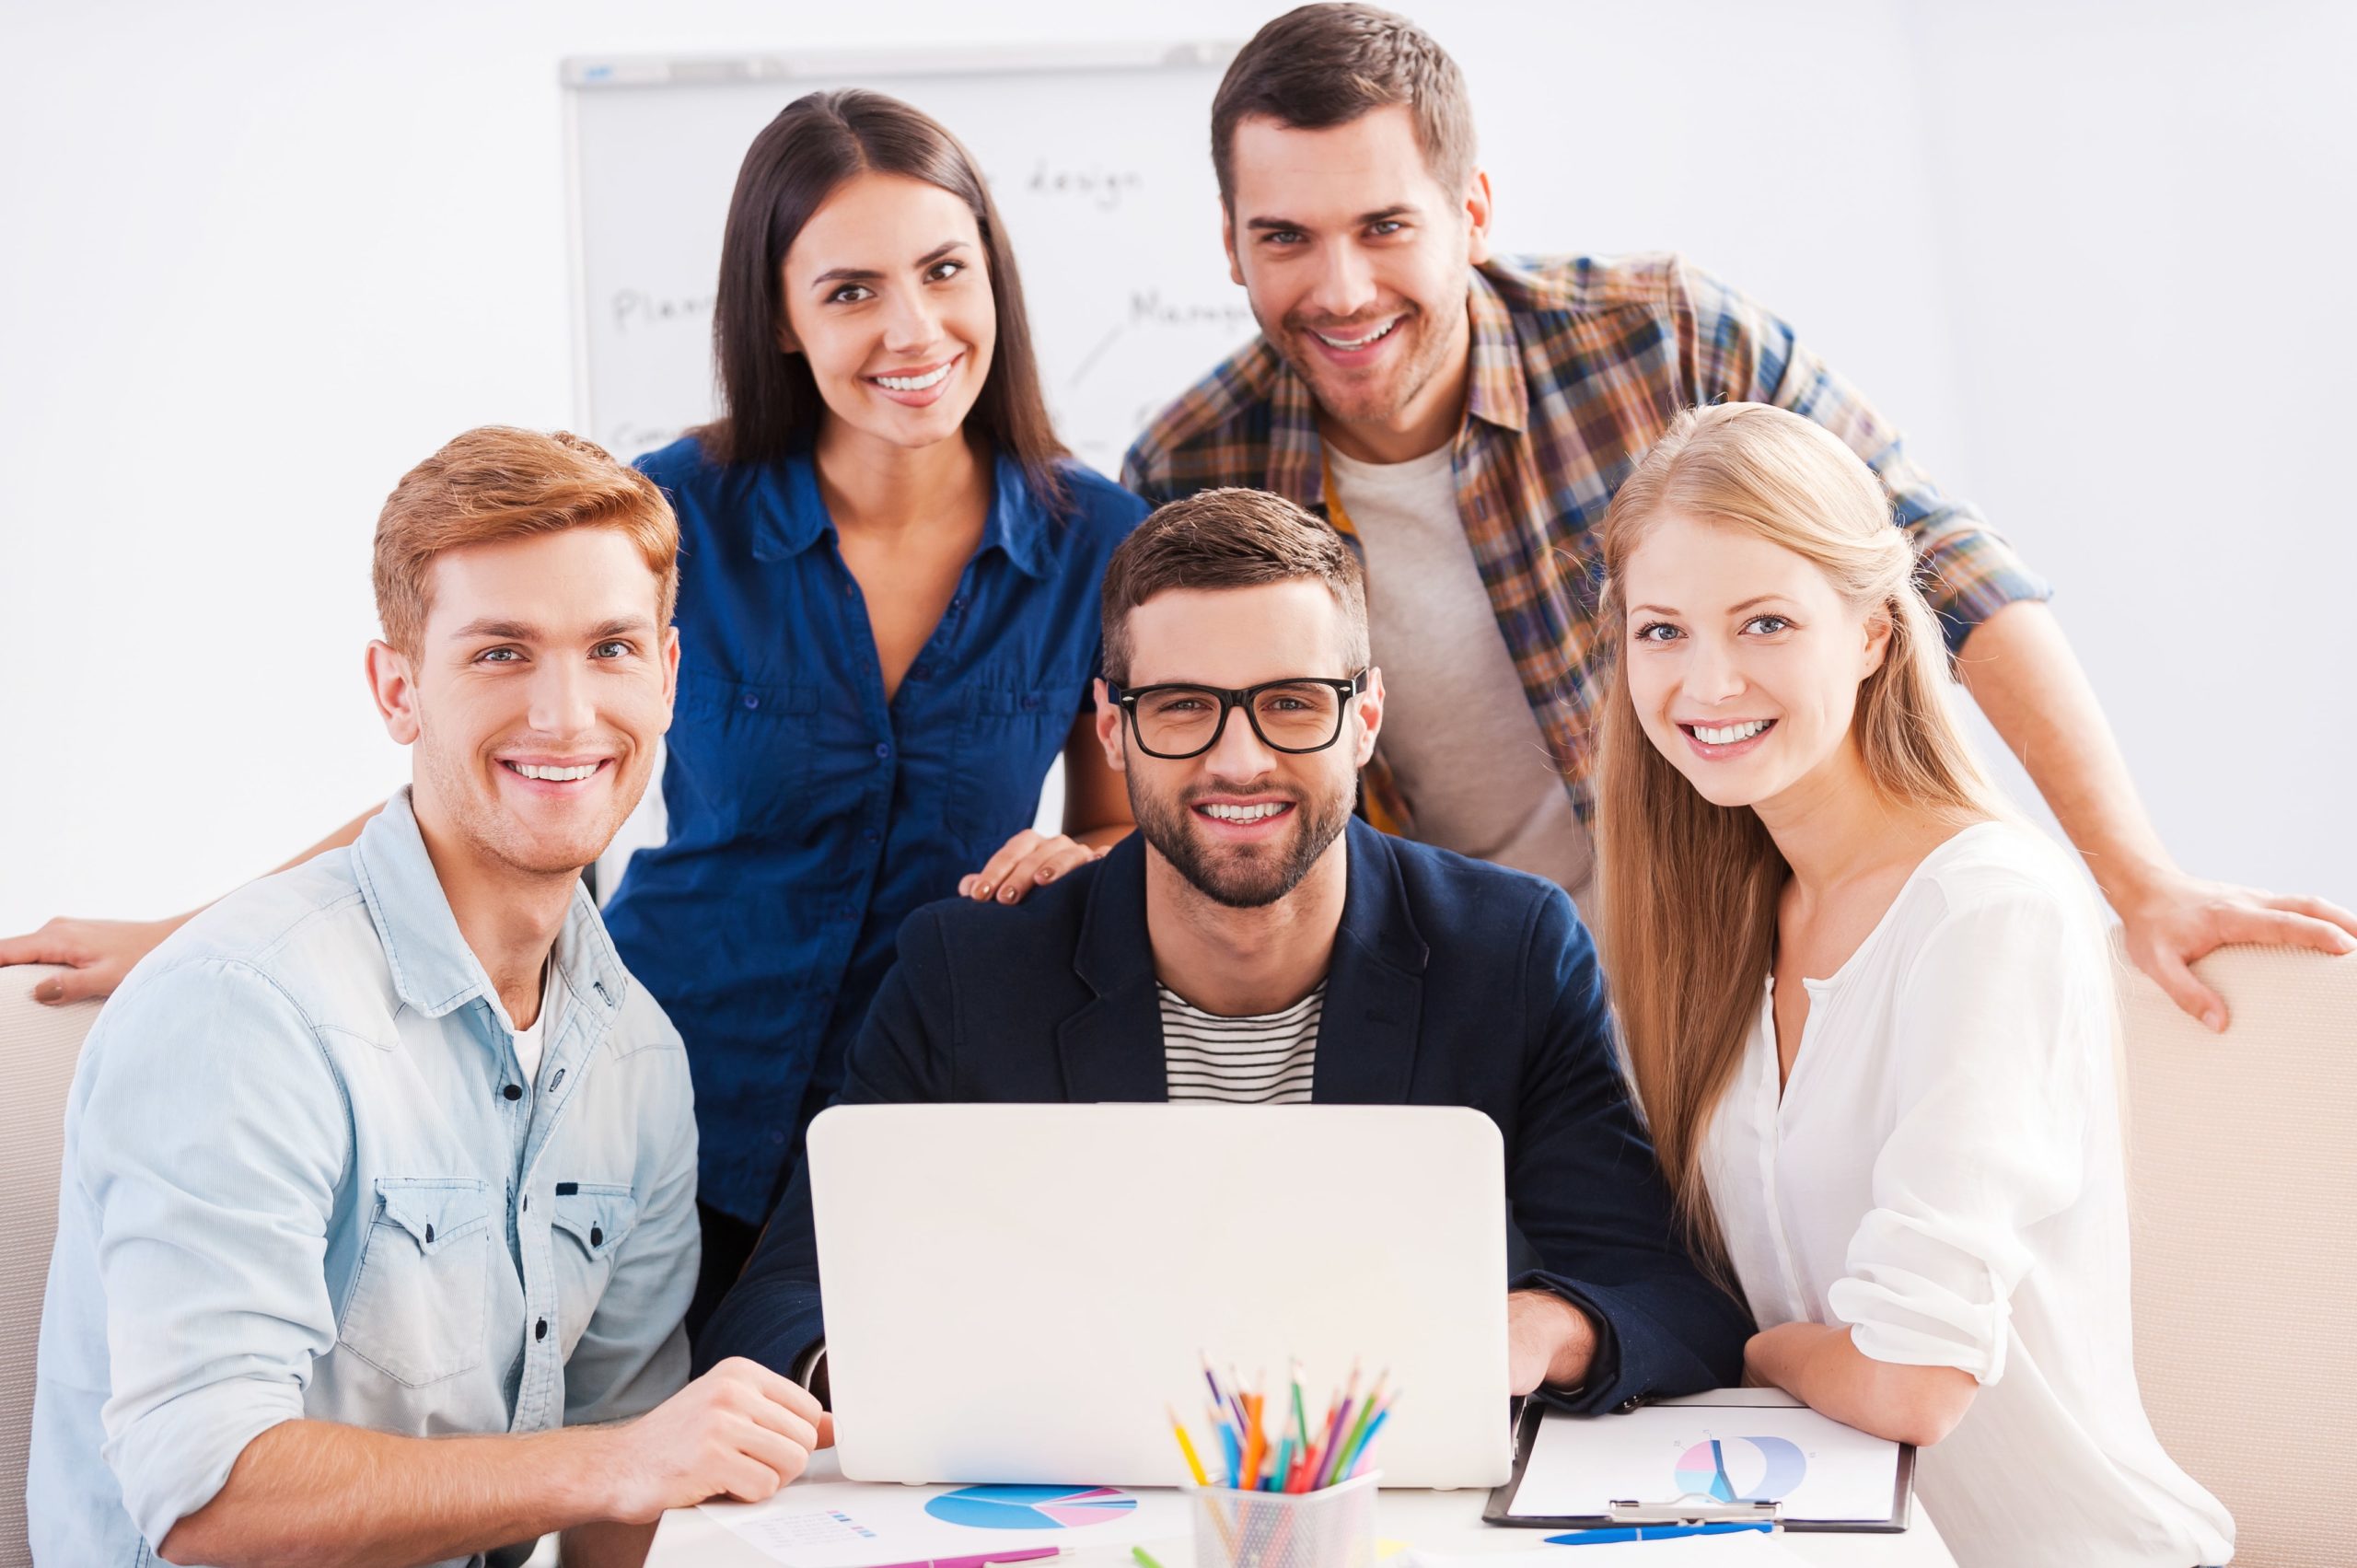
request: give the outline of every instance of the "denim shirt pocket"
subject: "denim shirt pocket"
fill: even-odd
[[[423,1387],[472,1369],[485,1359],[488,1275],[492,1237],[492,1196],[488,1182],[477,1179],[377,1179],[377,1210],[339,1325],[339,1344],[405,1388]]]
[[[638,1207],[631,1186],[565,1181],[558,1184],[552,1205],[552,1229],[570,1240],[552,1237],[552,1249],[560,1299],[560,1322],[568,1356],[606,1289],[619,1248],[635,1225]]]
[[[1009,690],[980,686],[968,690],[960,717],[946,824],[973,857],[976,869],[1017,832],[1035,823],[1045,777],[1069,733],[1078,709],[1073,687]]]
[[[679,675],[673,725],[666,744],[702,806],[727,834],[768,832],[807,825],[809,810],[807,790],[817,738],[820,694],[818,686],[799,683],[738,681],[683,669]]]

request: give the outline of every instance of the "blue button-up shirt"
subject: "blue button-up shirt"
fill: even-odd
[[[403,790],[350,847],[239,889],[190,923],[141,964],[105,1008],[87,1041],[68,1100],[59,1224],[41,1327],[28,1493],[32,1550],[44,1563],[144,1565],[172,1526],[210,1501],[250,1440],[287,1419],[314,1418],[412,1435],[529,1432],[641,1413],[683,1386],[688,1369],[681,1321],[698,1268],[693,1109],[679,1037],[620,962],[586,893],[578,894],[556,945],[538,1081],[522,1078],[510,1021],[449,910]]]
[[[751,1224],[764,1219],[807,1122],[835,1091],[845,1053],[892,958],[899,923],[921,904],[944,897],[1035,818],[1042,782],[1087,696],[1099,654],[1099,589],[1107,559],[1145,512],[1134,496],[1077,464],[1063,470],[1074,505],[1059,519],[1034,498],[1016,463],[1000,456],[986,528],[944,616],[888,703],[862,589],[843,562],[807,451],[766,465],[715,465],[690,437],[639,460],[672,499],[682,527],[681,669],[663,784],[669,841],[634,855],[606,915],[618,947],[686,1036],[701,1118],[702,1201]]]

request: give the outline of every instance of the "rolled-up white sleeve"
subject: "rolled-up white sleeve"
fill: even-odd
[[[336,1323],[323,1272],[327,1229],[351,1134],[343,1089],[301,1010],[265,977],[239,964],[192,960],[127,987],[108,1008],[106,1050],[78,1106],[70,1179],[79,1182],[97,1214],[97,1259],[105,1301],[110,1393],[101,1411],[104,1461],[114,1474],[132,1521],[151,1544],[215,1497],[244,1446],[267,1428],[299,1417],[313,1360],[333,1348]]]
[[[1864,1354],[1892,1364],[1954,1366],[1989,1386],[2004,1375],[2013,1292],[2035,1261],[2028,1231],[2072,1202],[2083,1184],[2090,1070],[2110,1051],[2107,958],[2089,938],[2093,912],[2068,908],[2050,891],[2026,880],[1980,891],[1947,913],[1923,941],[1899,990],[1888,1049],[1899,1059],[1895,1126],[1873,1166],[1872,1205],[1848,1243],[1844,1276],[1829,1288],[1829,1305]]]

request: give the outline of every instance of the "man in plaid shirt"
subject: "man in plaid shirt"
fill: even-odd
[[[1368,774],[1367,813],[1381,825],[1543,874],[1585,894],[1596,711],[1607,689],[1597,532],[1613,492],[1682,407],[1730,400],[1775,403],[1823,424],[1875,469],[1910,535],[1967,688],[2024,763],[2125,923],[2131,956],[2189,1012],[2223,1029],[2224,1005],[2187,966],[2223,942],[2287,942],[2331,951],[2357,951],[2357,917],[2316,899],[2277,896],[2195,879],[2175,866],[2148,819],[2084,673],[2045,602],[2050,591],[1968,503],[1945,495],[1906,452],[1898,434],[1774,316],[1674,255],[1511,261],[1489,251],[1490,182],[1476,164],[1471,110],[1455,62],[1409,20],[1365,5],[1306,5],[1270,23],[1240,52],[1213,101],[1213,139],[1233,279],[1246,288],[1262,332],[1160,414],[1129,451],[1123,482],[1155,505],[1219,485],[1266,488],[1315,511],[1357,540],[1367,562],[1376,656],[1392,691],[1384,754]]]

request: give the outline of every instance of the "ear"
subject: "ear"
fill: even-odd
[[[1465,197],[1465,210],[1469,222],[1469,262],[1477,265],[1486,262],[1492,256],[1489,236],[1493,212],[1491,183],[1486,170],[1476,168]]]
[[[1354,768],[1364,768],[1371,760],[1381,726],[1385,695],[1380,668],[1369,667],[1365,688],[1355,700],[1362,728],[1354,750]]]
[[[1222,242],[1228,262],[1231,282],[1239,286],[1247,286],[1237,245],[1235,219],[1232,208],[1224,198],[1221,204],[1222,217]]]
[[[422,717],[418,709],[416,681],[409,658],[382,639],[370,642],[366,656],[366,672],[371,692],[389,737],[400,745],[413,745],[422,732]]]
[[[778,347],[782,353],[790,355],[801,353],[801,347],[782,309],[775,325],[775,337]]]
[[[1092,682],[1097,711],[1095,722],[1097,736],[1109,767],[1116,772],[1126,773],[1126,734],[1120,709],[1108,699],[1107,682],[1101,678]]]
[[[1886,660],[1894,634],[1896,606],[1887,603],[1869,613],[1864,629],[1864,659],[1860,674],[1862,679],[1878,670]]]
[[[666,715],[663,732],[668,734],[676,697],[680,645],[676,625],[665,627],[663,641],[664,698]]]

